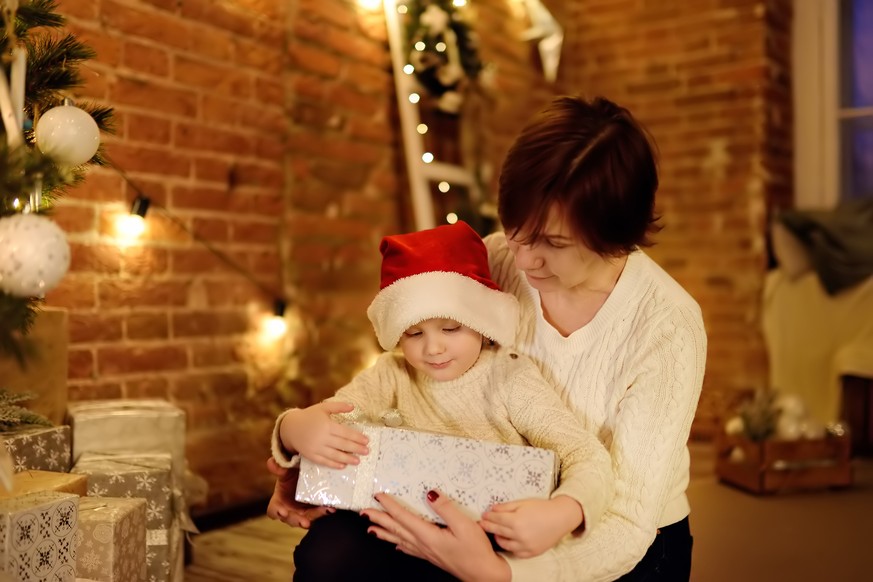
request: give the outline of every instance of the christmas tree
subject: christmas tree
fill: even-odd
[[[0,55],[3,73],[0,77],[0,110],[2,117],[0,148],[0,355],[13,355],[22,363],[24,356],[20,340],[29,330],[45,293],[57,284],[69,266],[69,249],[63,232],[47,217],[55,200],[70,186],[82,180],[88,164],[104,164],[100,149],[100,131],[110,131],[112,109],[75,100],[73,91],[84,84],[78,66],[96,56],[93,50],[63,30],[65,19],[59,14],[55,0],[0,0]]]

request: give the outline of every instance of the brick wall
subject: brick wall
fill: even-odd
[[[149,230],[141,244],[119,247],[113,231],[114,217],[125,212],[136,193],[114,170],[98,169],[59,203],[56,216],[68,233],[74,254],[71,272],[47,300],[71,312],[70,399],[162,397],[182,406],[188,414],[188,454],[191,467],[209,480],[211,491],[205,513],[264,498],[272,486],[263,466],[272,419],[282,407],[320,400],[348,380],[377,350],[364,311],[377,287],[379,236],[411,225],[384,16],[348,0],[179,0],[60,0],[71,31],[98,51],[98,59],[84,70],[87,84],[79,95],[116,108],[117,132],[105,140],[108,153],[138,186],[171,214],[155,209],[148,215]],[[765,377],[763,351],[755,326],[764,260],[763,224],[768,204],[786,202],[788,194],[787,0],[768,2],[584,2],[550,3],[565,23],[567,36],[559,90],[606,94],[631,107],[653,132],[661,148],[663,181],[660,203],[667,226],[653,254],[702,302],[710,336],[710,363],[696,433],[707,434],[737,392],[759,386]],[[526,24],[518,1],[482,0],[474,3],[483,60],[496,66],[495,87],[480,129],[494,184],[502,157],[521,124],[554,93],[538,70],[535,45],[516,40]],[[259,330],[273,297],[264,287],[289,298],[289,335],[282,341],[265,341]],[[192,231],[255,276],[254,283],[224,264],[191,237]]]
[[[68,29],[99,53],[83,71],[87,85],[75,96],[115,107],[116,133],[105,137],[106,152],[157,205],[147,215],[148,229],[141,243],[119,246],[114,219],[127,211],[137,192],[112,169],[97,169],[58,203],[55,216],[69,235],[73,256],[71,270],[47,302],[70,309],[71,337],[69,357],[70,399],[159,397],[168,399],[187,411],[189,464],[211,484],[208,505],[195,511],[202,514],[265,498],[272,483],[263,467],[272,420],[283,407],[322,399],[348,380],[377,351],[365,310],[378,286],[377,240],[385,233],[411,228],[384,15],[347,0],[260,1],[256,0],[60,0],[60,12],[68,18]],[[496,100],[482,129],[495,168],[518,125],[551,94],[530,60],[530,46],[512,40],[525,25],[514,8],[501,0],[478,2],[484,59],[498,66],[497,91],[524,97]],[[289,298],[289,334],[285,341],[266,341],[259,329],[276,293]],[[215,257],[191,233],[233,260],[255,277],[254,283]]]
[[[709,353],[704,389],[692,434],[708,437],[745,392],[766,386],[766,357],[759,331],[759,303],[766,264],[765,227],[769,207],[790,203],[791,152],[790,143],[789,23],[792,10],[788,1],[707,0],[650,2],[581,0],[570,4],[572,29],[565,57],[564,90],[607,95],[631,109],[648,126],[660,149],[661,185],[658,198],[663,228],[651,253],[701,304],[709,338]]]

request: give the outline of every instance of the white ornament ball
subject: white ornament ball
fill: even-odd
[[[100,134],[98,125],[89,113],[77,107],[69,105],[62,105],[51,109],[41,116],[35,128],[35,138],[37,145],[41,152],[51,157],[60,164],[70,166],[76,166],[88,162],[96,153],[100,144]]]
[[[0,219],[0,288],[8,294],[24,297],[42,296],[56,286],[67,271],[70,263],[70,250],[63,230],[49,219],[35,214],[18,214]]]

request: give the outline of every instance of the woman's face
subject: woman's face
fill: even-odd
[[[434,380],[442,382],[457,379],[473,366],[478,359],[482,346],[482,335],[475,331],[453,320],[436,318],[424,321],[407,329],[401,337],[399,343],[404,357],[413,367]]]
[[[607,260],[587,247],[575,237],[568,222],[557,206],[551,206],[541,238],[532,244],[522,244],[517,240],[525,240],[525,232],[521,230],[514,233],[507,233],[509,247],[515,258],[516,267],[524,273],[530,285],[540,292],[547,292],[574,288],[585,283]]]

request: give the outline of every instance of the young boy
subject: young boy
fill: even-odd
[[[385,237],[379,246],[382,256],[381,289],[367,311],[384,352],[372,367],[362,372],[332,397],[309,408],[287,410],[277,420],[272,441],[273,458],[282,467],[296,466],[300,455],[316,463],[337,468],[360,462],[357,456],[368,453],[366,436],[337,420],[345,414],[377,418],[388,409],[398,409],[406,426],[476,439],[554,449],[561,463],[559,486],[548,500],[518,500],[497,524],[481,521],[482,528],[493,533],[499,546],[522,557],[540,554],[583,525],[590,530],[610,500],[612,474],[607,451],[563,403],[532,361],[506,347],[514,342],[519,313],[516,297],[501,291],[490,277],[485,246],[476,232],[463,222],[424,231]],[[299,580],[313,554],[337,552],[336,540],[325,534],[317,542],[316,526],[323,527],[331,519],[347,519],[341,511],[318,520],[294,555]],[[312,573],[330,561],[318,558]],[[277,486],[274,498],[284,494]]]

